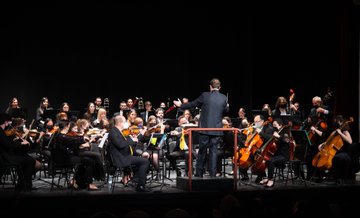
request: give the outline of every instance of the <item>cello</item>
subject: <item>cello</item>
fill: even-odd
[[[337,132],[335,129],[330,135],[324,143],[320,146],[319,151],[314,157],[312,161],[312,165],[315,167],[319,168],[321,170],[326,170],[331,168],[332,164],[332,159],[341,148],[344,144],[342,138]],[[353,117],[350,117],[349,121],[344,122],[340,127],[339,129],[341,130],[349,123],[354,121]]]
[[[263,143],[263,141],[259,134],[253,127],[249,127],[249,130],[247,131],[251,132],[247,135],[247,138],[245,142],[245,147],[240,149],[238,152],[239,158],[235,158],[235,160],[238,160],[238,163],[239,167],[245,169],[249,167],[253,164],[253,161],[252,156],[256,151]]]
[[[270,158],[270,157],[274,155],[278,148],[277,143],[277,139],[274,135],[256,152],[255,157],[255,163],[253,164],[251,169],[253,173],[260,173],[264,172],[266,167],[266,163]],[[279,134],[285,129],[289,127],[289,125],[284,125],[279,129],[278,134]]]

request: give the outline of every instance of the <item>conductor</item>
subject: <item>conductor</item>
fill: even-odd
[[[199,123],[199,128],[222,128],[222,118],[224,113],[228,111],[229,107],[227,101],[227,97],[219,92],[220,88],[220,80],[214,77],[210,82],[210,92],[203,92],[198,98],[193,101],[184,104],[179,100],[173,102],[175,106],[180,107],[180,109],[191,109],[197,107],[201,107],[201,113]],[[221,136],[223,135],[223,131],[199,131],[199,148],[196,165],[196,170],[195,177],[203,177],[204,171],[205,160],[207,148],[209,148],[209,169],[210,177],[215,177],[216,175],[217,149],[220,143]]]

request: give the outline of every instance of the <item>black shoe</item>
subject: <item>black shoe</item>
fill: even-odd
[[[139,192],[150,192],[150,190],[146,187],[144,185],[140,185],[136,187],[136,191]]]
[[[203,178],[203,175],[199,174],[195,174],[194,177]]]
[[[261,183],[259,182],[263,179],[262,178],[261,176],[257,176],[256,180],[255,178],[255,183]]]
[[[243,177],[239,180],[244,181],[248,181],[249,179],[249,177]]]

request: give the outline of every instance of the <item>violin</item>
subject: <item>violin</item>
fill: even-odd
[[[134,125],[131,126],[127,129],[122,130],[123,135],[125,136],[134,135],[138,135],[140,131],[140,128],[138,126]]]
[[[53,128],[52,129],[47,132],[51,134],[52,134],[58,131],[59,127],[57,126],[53,126]]]
[[[71,137],[78,136],[78,134],[77,133],[73,131],[69,131],[69,132],[65,134],[68,136],[73,136]]]
[[[5,135],[9,137],[21,137],[23,133],[23,132],[20,131],[14,128],[10,128],[12,129],[5,130]]]

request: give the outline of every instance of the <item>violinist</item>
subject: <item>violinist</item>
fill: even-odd
[[[123,130],[128,128],[129,126],[125,118],[125,117],[118,115],[114,118],[114,126],[109,132],[109,140],[108,144],[109,150],[113,160],[113,166],[123,168],[129,167],[132,165],[136,166],[135,176],[139,177],[138,184],[136,190],[139,192],[147,192],[150,190],[145,187],[146,181],[146,174],[148,169],[148,165],[149,165],[147,160],[141,157],[133,156],[133,151],[132,146],[134,146],[138,141],[137,137],[124,136],[122,133]],[[122,182],[125,184],[125,181]]]
[[[332,112],[329,106],[323,105],[321,97],[316,96],[312,98],[312,102],[313,108],[311,109],[307,119],[305,122],[305,128],[309,130],[308,132],[308,136],[312,144],[308,149],[305,159],[307,170],[307,175],[306,179],[309,180],[313,177],[316,169],[312,164],[313,157],[318,153],[318,147],[321,143],[325,141],[329,134],[329,128],[327,127],[331,125],[331,120]],[[322,182],[323,173],[324,172],[318,171],[318,182]]]
[[[36,139],[36,143],[38,143],[40,147],[40,153],[45,156],[45,159],[50,160],[51,154],[49,147],[50,147],[50,143],[53,141],[51,139],[55,132],[56,133],[58,129],[58,126],[55,126],[53,120],[50,118],[46,118],[44,124],[44,128],[40,133],[40,134],[37,140]]]
[[[32,187],[32,176],[35,172],[35,165],[36,161],[35,158],[31,157],[27,155],[21,155],[13,153],[13,150],[16,145],[14,141],[10,140],[8,136],[5,135],[5,129],[11,124],[11,119],[9,115],[5,113],[0,113],[0,157],[1,163],[8,164],[18,164],[22,167],[16,169],[18,175],[17,180],[16,190],[23,191],[31,191]],[[20,142],[25,145],[27,142]]]
[[[74,165],[80,163],[84,164],[85,170],[85,175],[78,175],[79,176],[83,176],[82,180],[84,180],[87,185],[89,190],[96,190],[99,188],[93,183],[93,179],[96,175],[94,174],[95,170],[94,169],[95,163],[93,159],[86,156],[79,156],[79,146],[87,142],[87,138],[83,136],[72,136],[73,133],[68,134],[70,130],[70,125],[69,121],[64,120],[59,122],[59,132],[54,135],[54,139],[55,143],[51,144],[52,145],[51,149],[62,150],[66,152],[69,158],[70,163],[68,164]],[[76,180],[74,179],[70,182],[75,189],[79,187]]]
[[[144,124],[142,118],[138,117],[136,117],[134,121],[134,125],[129,127],[130,131],[130,134],[138,138],[138,143],[136,143],[135,148],[135,154],[142,157],[150,160],[153,166],[156,171],[159,171],[159,156],[162,155],[163,150],[158,150],[148,145],[149,139],[150,141],[150,137],[151,136],[147,135],[146,136],[147,128]],[[147,146],[144,145],[147,144]]]
[[[180,149],[180,138],[182,134],[182,126],[185,124],[189,124],[189,122],[185,116],[181,115],[178,119],[178,125],[174,130],[170,132],[170,136],[174,139],[175,144],[174,148],[170,153],[167,158],[168,158],[173,169],[175,169],[178,177],[182,176],[181,175],[181,171],[179,166],[178,168],[177,161],[175,161],[179,158],[184,158],[185,160],[185,176],[188,176],[188,168],[189,170],[188,163],[188,159],[189,151]],[[197,157],[196,156],[195,148],[193,146],[193,154],[192,152],[193,157]],[[187,140],[187,138],[184,139]]]
[[[80,157],[84,157],[91,158],[94,162],[94,168],[93,175],[96,180],[100,180],[104,181],[105,179],[105,171],[103,165],[104,160],[103,159],[99,150],[97,146],[96,139],[96,137],[92,137],[91,135],[88,135],[90,123],[85,119],[79,119],[73,127],[70,132],[72,135],[77,136],[83,136],[86,142],[82,144],[79,145],[79,149],[78,152]],[[98,134],[102,137],[100,133]]]
[[[222,172],[222,159],[234,156],[234,133],[231,131],[224,131],[224,135],[222,136],[222,140],[220,144],[220,150],[218,151],[217,162],[217,172],[216,176],[221,176]],[[232,125],[231,118],[227,116],[224,116],[222,120],[223,126],[223,128],[232,128]],[[241,143],[241,136],[242,135],[238,134],[238,143]]]
[[[146,135],[150,135],[152,133],[159,133],[163,134],[165,130],[165,125],[162,123],[157,123],[157,119],[155,115],[154,117],[153,115],[149,117],[147,124],[147,130],[145,134]]]
[[[290,145],[289,144],[290,140],[289,135],[289,130],[288,126],[284,126],[282,118],[277,118],[273,121],[272,125],[275,131],[273,133],[272,137],[268,143],[267,148],[263,154],[259,154],[264,156],[269,159],[265,162],[265,166],[267,166],[268,172],[268,176],[263,178],[259,183],[267,187],[274,187],[274,182],[273,178],[275,167],[285,166],[285,162],[289,160]],[[272,152],[276,152],[273,155]]]

